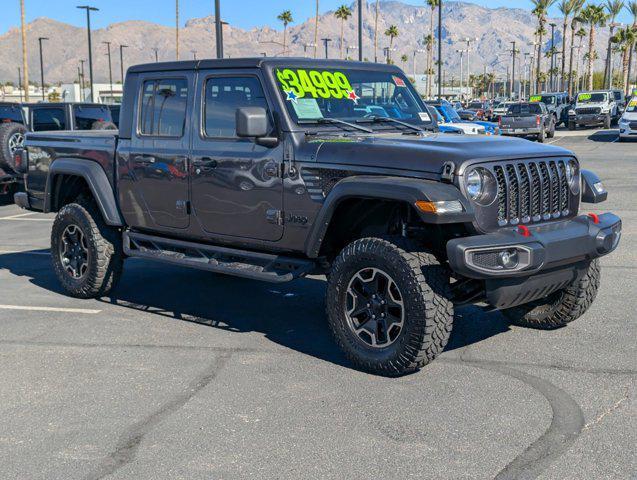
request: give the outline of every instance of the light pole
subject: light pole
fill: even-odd
[[[82,85],[81,100],[84,101],[86,100],[85,93],[85,83],[86,79],[85,74],[84,63],[87,61],[83,60],[80,60],[81,69],[82,81]]]
[[[154,50],[155,61],[157,64],[158,60],[158,53],[159,49],[156,47],[152,48],[153,52]]]
[[[470,85],[470,57],[471,43],[477,42],[478,38],[477,37],[471,38],[467,37],[459,40],[461,42],[466,43],[467,46],[466,51],[467,55],[466,64],[466,76],[467,80],[465,84]]]
[[[554,32],[556,25],[555,23],[550,23],[551,31],[551,47],[550,52],[551,56],[550,61],[550,88],[553,92],[554,88],[554,59],[555,55],[554,44]]]
[[[224,55],[223,52],[223,26],[221,20],[220,4],[220,0],[215,0],[215,23],[216,45],[216,54],[218,59],[222,59]]]
[[[614,32],[614,28],[623,26],[622,24],[613,22],[608,25],[610,29],[610,34],[608,42],[607,50],[607,54],[605,64],[604,78],[604,82],[608,85],[608,89],[612,89],[612,39]]]
[[[86,5],[87,6],[78,6],[77,9],[86,9],[87,22],[88,42],[89,64],[90,95],[90,101],[94,102],[93,70],[92,53],[92,41],[91,37],[90,14],[91,11],[99,11],[99,9],[97,8]]]
[[[512,48],[511,52],[512,56],[512,71],[510,81],[510,95],[511,99],[514,99],[515,93],[514,89],[515,83],[515,72],[516,50],[516,41],[512,41]]]
[[[439,0],[438,11],[438,59],[438,100],[442,100],[442,12],[443,0]]]
[[[350,58],[349,57],[349,51],[352,50],[357,50],[360,48],[356,46],[352,46],[348,45],[346,47],[346,59]]]
[[[191,50],[191,52],[193,55],[193,60],[197,60],[197,51],[195,50]]]
[[[529,82],[530,82],[534,83],[533,89],[534,93],[537,93],[536,90],[534,80],[534,68],[535,56],[535,52],[539,43],[537,42],[531,42],[526,45],[533,47],[533,54],[531,54],[531,58],[533,59],[529,69]],[[531,86],[529,83],[529,97],[531,94]]]
[[[303,44],[304,50],[304,55],[307,56],[307,49],[310,48],[316,48],[316,44],[312,43],[305,43],[307,44]]]
[[[21,104],[23,100],[22,91],[22,75],[20,67],[18,67],[18,89],[20,97],[20,102]]]
[[[175,30],[176,50],[176,60],[179,60],[179,0],[175,0]]]
[[[363,60],[363,0],[358,0],[358,39],[359,61]]]
[[[327,59],[329,58],[328,53],[328,45],[332,40],[329,38],[322,38],[321,40],[324,44],[325,54],[325,58]]]
[[[413,75],[415,79],[416,73],[416,57],[418,53],[422,53],[426,52],[426,50],[420,49],[415,49],[413,52],[413,65],[412,67],[413,71]]]
[[[466,50],[462,49],[455,50],[457,51],[455,52],[460,53],[460,81],[459,85],[460,91],[459,97],[462,101],[463,91],[463,57]]]
[[[42,42],[48,40],[48,38],[46,37],[40,37],[38,38],[39,46],[39,56],[40,60],[41,76],[41,84],[42,96],[42,100],[45,101],[44,80],[43,58],[43,51]]]
[[[113,89],[112,70],[111,53],[110,45],[111,47],[111,42],[105,41],[101,42],[107,46],[107,52],[109,69],[109,73],[110,89],[111,99],[113,99],[114,98]]]
[[[122,86],[123,88],[124,80],[124,68],[123,53],[123,49],[129,47],[126,45],[120,45],[119,49],[120,51],[120,60],[121,80]]]

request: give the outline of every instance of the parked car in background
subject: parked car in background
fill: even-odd
[[[0,102],[0,195],[10,193],[18,187],[21,179],[17,173],[16,162],[16,156],[18,152],[23,146],[25,137],[27,130],[24,112],[20,104],[16,103],[10,103]]]
[[[447,120],[441,113],[434,105],[429,105],[429,110],[431,114],[436,122],[439,128],[450,127],[462,130],[464,134],[474,135],[483,134],[487,133],[486,132],[483,126],[471,123],[465,123],[461,121],[456,123]]]
[[[472,121],[477,119],[477,116],[475,111],[468,110],[463,108],[459,108],[461,109],[456,109],[456,111],[462,120],[468,121]]]
[[[569,98],[568,93],[564,92],[557,92],[555,93],[544,93],[530,96],[529,101],[535,103],[539,102],[544,103],[548,111],[553,114],[556,126],[562,124],[567,125],[568,121],[568,112],[571,107],[571,104]]]
[[[493,114],[494,120],[497,120],[497,118],[507,113],[508,107],[517,102],[511,101],[503,101],[501,102],[496,102],[494,105],[493,110]]]
[[[633,97],[628,103],[624,112],[619,121],[619,141],[622,142],[631,139],[637,139],[637,97]]]
[[[606,129],[610,128],[613,122],[619,120],[621,113],[619,106],[615,100],[615,96],[612,90],[599,90],[595,91],[581,92],[577,95],[575,105],[568,112],[569,116],[568,125],[569,130],[574,130],[579,126],[602,126]]]
[[[521,102],[509,106],[506,114],[500,117],[500,127],[503,135],[525,137],[535,137],[539,143],[543,143],[546,137],[553,138],[555,131],[555,122],[553,114],[547,110],[546,106],[542,103]]]
[[[626,108],[627,104],[627,100],[625,94],[625,92],[621,89],[613,89],[612,91],[615,102],[617,105],[620,112],[620,114],[624,112]]]
[[[475,118],[482,120],[490,120],[493,115],[493,110],[489,102],[481,101],[472,101],[467,105],[466,109],[475,113]]]
[[[480,131],[484,129],[484,133],[488,135],[499,135],[500,131],[498,125],[494,123],[483,121],[479,121],[475,120],[471,122],[463,120],[461,118],[448,102],[429,101],[426,103],[435,108],[437,112],[441,115],[446,123],[464,129],[469,127],[473,130],[465,133],[483,133]]]
[[[27,114],[27,119],[29,130],[34,132],[43,131],[93,130],[111,129],[115,129],[110,109],[105,104],[87,103],[46,103],[24,104]]]

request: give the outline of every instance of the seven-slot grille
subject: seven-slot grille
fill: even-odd
[[[585,107],[581,108],[577,108],[576,111],[577,114],[587,115],[591,115],[600,114],[601,112],[601,108],[597,107]]]
[[[500,226],[543,221],[569,215],[570,194],[566,172],[567,160],[538,161],[509,163],[494,165],[493,170],[498,186],[498,222]]]

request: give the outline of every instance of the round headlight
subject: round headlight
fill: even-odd
[[[570,161],[566,163],[565,171],[567,180],[572,193],[577,194],[579,191],[580,184],[579,175],[579,170],[577,165],[574,161]]]
[[[482,195],[483,191],[483,181],[482,176],[478,170],[479,169],[474,169],[467,175],[466,186],[468,194],[472,200],[476,200]]]
[[[498,189],[496,180],[493,174],[488,170],[482,167],[478,167],[468,172],[465,182],[466,191],[470,199],[483,206],[490,205],[496,199]]]

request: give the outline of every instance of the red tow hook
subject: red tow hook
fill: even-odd
[[[518,231],[521,235],[525,237],[530,237],[531,235],[531,233],[527,226],[521,225],[519,225],[518,227]]]
[[[592,219],[592,220],[594,224],[599,224],[599,217],[597,214],[593,213],[588,213],[587,216]]]

